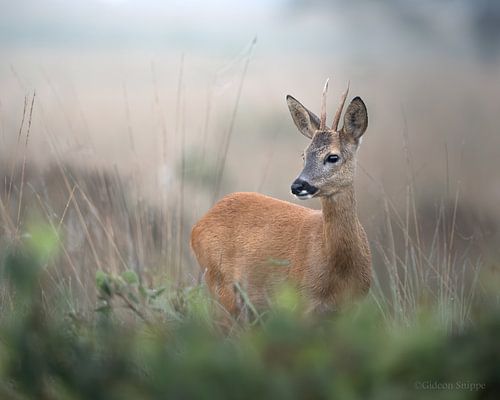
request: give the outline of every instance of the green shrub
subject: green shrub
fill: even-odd
[[[500,391],[500,348],[497,343],[500,330],[500,309],[496,301],[487,302],[472,325],[451,334],[439,325],[432,309],[422,311],[419,321],[411,328],[390,326],[376,305],[370,299],[351,310],[321,319],[307,318],[292,310],[297,309],[292,293],[283,292],[276,308],[262,316],[259,324],[241,325],[229,335],[218,328],[216,307],[202,288],[145,288],[135,273],[128,271],[117,277],[100,271],[95,278],[100,298],[94,316],[83,317],[76,314],[51,312],[44,305],[44,260],[51,254],[52,240],[44,240],[48,244],[41,250],[29,245],[5,249],[2,264],[3,284],[9,286],[13,305],[0,323],[0,398],[27,399],[254,399],[258,398],[323,399],[416,399],[424,398],[457,399],[494,398]]]

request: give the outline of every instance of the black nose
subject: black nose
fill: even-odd
[[[296,179],[291,186],[291,193],[297,196],[302,196],[311,195],[315,194],[318,190],[317,188],[311,185],[307,182],[301,179]]]
[[[291,186],[291,190],[292,194],[297,195],[303,190],[303,181],[295,180]]]

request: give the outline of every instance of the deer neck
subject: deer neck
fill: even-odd
[[[356,242],[359,237],[359,224],[357,216],[354,186],[350,185],[335,195],[321,198],[323,219],[323,228],[325,251],[329,263],[334,263],[350,255],[356,246]]]

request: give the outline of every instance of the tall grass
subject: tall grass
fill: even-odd
[[[233,108],[227,129],[222,138],[223,145],[213,167],[208,171],[204,163],[209,159],[207,143],[212,96],[208,100],[199,165],[187,166],[192,161],[186,151],[185,95],[183,77],[184,55],[180,62],[176,97],[175,136],[180,138],[178,156],[180,163],[173,199],[164,191],[158,190],[158,200],[143,197],[140,179],[134,171],[128,178],[117,170],[73,165],[63,158],[53,135],[49,137],[54,162],[49,165],[33,165],[27,157],[31,126],[36,106],[35,95],[25,99],[21,123],[17,136],[17,145],[8,162],[0,166],[4,187],[0,195],[0,216],[2,220],[2,238],[4,246],[21,241],[31,223],[44,221],[58,234],[60,245],[59,255],[48,262],[52,285],[67,296],[67,302],[73,309],[90,310],[96,305],[95,275],[99,271],[115,275],[131,270],[136,273],[141,284],[152,286],[166,285],[175,293],[202,283],[201,274],[192,259],[187,245],[190,227],[195,217],[193,208],[186,207],[186,186],[203,169],[202,180],[213,183],[205,188],[213,202],[219,196],[244,81],[254,41],[244,55]],[[413,164],[405,128],[404,132],[407,178],[405,210],[399,209],[376,179],[370,176],[380,190],[384,211],[379,237],[370,238],[376,256],[373,290],[371,296],[388,322],[410,326],[414,325],[421,307],[436,306],[439,310],[439,322],[447,331],[467,325],[477,293],[481,263],[468,257],[465,250],[456,246],[456,217],[460,197],[458,188],[450,208],[448,198],[443,198],[431,219],[435,222],[432,230],[422,228],[421,217],[430,218],[419,209]],[[154,83],[154,103],[160,116],[159,133],[162,146],[160,163],[166,166],[168,146],[173,144],[168,135],[167,124],[160,110],[160,96]],[[127,129],[131,148],[135,154],[133,132],[130,120]],[[131,118],[125,83],[123,87],[126,116]],[[152,80],[156,83],[156,73],[152,64]],[[133,164],[141,161],[134,156]]]
[[[15,312],[3,312],[0,323],[0,397],[11,399],[85,399],[226,398],[357,399],[372,398],[395,399],[403,398],[474,399],[494,399],[499,390],[498,351],[496,344],[500,323],[497,303],[490,304],[483,314],[474,318],[475,323],[452,335],[436,327],[433,312],[420,316],[419,323],[409,328],[395,329],[386,323],[373,303],[365,303],[360,308],[318,320],[306,319],[297,314],[291,294],[281,296],[273,312],[263,317],[258,327],[246,326],[223,336],[217,326],[215,303],[198,287],[148,289],[143,286],[131,270],[118,275],[98,273],[96,277],[99,300],[95,322],[75,313],[54,313],[44,302],[44,263],[57,248],[57,235],[45,226],[33,226],[21,246],[4,251],[0,266],[4,284],[8,283]]]
[[[161,186],[153,196],[144,196],[140,177],[135,135],[131,120],[133,111],[130,107],[126,82],[122,84],[127,138],[132,155],[132,172],[126,175],[114,168],[105,168],[94,165],[69,162],[56,134],[45,125],[52,163],[35,165],[29,158],[30,135],[34,114],[43,112],[43,100],[33,94],[25,97],[19,130],[10,134],[17,137],[15,149],[5,156],[0,171],[4,188],[0,193],[0,217],[2,221],[2,240],[4,247],[21,242],[31,224],[45,222],[59,237],[59,254],[47,262],[53,286],[67,295],[67,302],[74,309],[91,310],[96,304],[95,274],[99,271],[118,276],[126,271],[133,270],[140,283],[151,287],[167,285],[174,293],[203,283],[201,274],[191,257],[188,242],[190,227],[199,214],[226,190],[224,177],[227,173],[227,161],[241,98],[244,94],[244,84],[255,42],[255,38],[230,66],[236,71],[234,102],[225,121],[226,127],[219,138],[210,129],[214,105],[213,94],[221,78],[217,75],[208,89],[206,111],[201,132],[201,148],[194,156],[186,149],[187,135],[186,106],[189,102],[185,88],[185,55],[180,58],[176,87],[174,114],[165,116],[155,66],[151,64],[152,93],[160,151],[158,176],[167,164],[172,153],[177,156],[177,175],[168,191]],[[472,308],[477,297],[480,274],[480,261],[467,255],[467,249],[457,245],[457,212],[460,201],[459,189],[450,199],[450,181],[446,176],[446,194],[434,201],[438,205],[431,216],[428,208],[423,210],[409,143],[408,130],[404,125],[403,134],[406,176],[405,205],[402,209],[386,192],[382,184],[363,169],[377,187],[383,206],[383,218],[377,221],[380,233],[370,238],[375,257],[374,285],[370,296],[388,322],[410,326],[414,325],[421,307],[435,306],[440,310],[439,321],[446,330],[464,327],[470,319]],[[72,125],[60,96],[47,76],[47,83],[68,122],[70,132]],[[214,158],[208,142],[218,139],[221,143]],[[272,154],[277,143],[274,139],[268,153]],[[263,181],[269,173],[269,163],[263,172]],[[421,221],[434,221],[432,228]],[[188,191],[194,184],[197,189]]]
[[[122,83],[123,90],[127,136],[132,155],[131,172],[126,176],[115,168],[105,168],[86,163],[68,161],[59,139],[49,126],[43,126],[50,149],[51,162],[40,164],[30,160],[28,150],[33,113],[41,115],[38,121],[47,124],[41,100],[35,101],[35,95],[25,98],[23,111],[14,152],[5,153],[0,169],[4,188],[0,194],[0,217],[2,221],[2,242],[6,247],[21,242],[31,223],[47,223],[58,235],[60,242],[60,252],[46,267],[50,272],[52,284],[67,296],[67,302],[73,309],[92,310],[96,303],[95,276],[98,271],[119,275],[123,271],[133,270],[142,282],[151,286],[160,281],[175,290],[198,283],[201,275],[192,261],[187,240],[194,217],[193,210],[186,207],[185,188],[194,170],[203,169],[203,176],[213,183],[211,198],[223,188],[225,163],[235,122],[239,102],[255,39],[235,63],[236,67],[243,61],[242,69],[231,117],[223,137],[224,145],[208,171],[205,162],[187,167],[185,103],[190,100],[185,97],[184,80],[184,55],[180,60],[173,130],[169,130],[161,105],[154,63],[151,67],[155,112],[159,116],[158,133],[161,152],[158,181],[162,179],[160,175],[170,161],[168,152],[176,154],[179,161],[178,175],[169,190],[156,190],[157,196],[145,196],[139,169],[133,130],[126,82]],[[203,160],[212,163],[207,146],[211,101],[209,96],[202,150]],[[48,86],[56,98],[63,114],[67,115],[64,103],[46,75]],[[67,117],[69,132],[75,135],[72,124]],[[212,85],[221,84],[216,78]]]
[[[238,287],[244,314],[234,319],[209,295],[200,272],[189,253],[188,235],[201,199],[186,203],[187,188],[194,183],[211,202],[222,192],[227,159],[250,52],[245,57],[228,129],[223,133],[221,152],[213,159],[207,146],[212,102],[209,94],[200,155],[192,161],[186,147],[185,95],[183,74],[184,58],[180,59],[174,135],[179,138],[177,150],[180,167],[174,185],[174,197],[159,189],[156,196],[146,197],[136,168],[127,176],[117,169],[72,163],[65,159],[54,135],[47,133],[53,162],[44,165],[31,162],[28,151],[32,122],[40,99],[26,97],[15,149],[0,166],[3,185],[0,195],[1,238],[0,243],[0,379],[1,398],[158,398],[171,397],[310,398],[425,398],[426,391],[415,392],[415,384],[456,380],[483,385],[481,389],[438,392],[439,398],[494,398],[496,377],[495,353],[490,350],[498,332],[498,297],[480,291],[481,264],[456,242],[460,192],[439,199],[433,215],[421,205],[406,135],[405,140],[407,180],[404,208],[399,208],[376,179],[370,176],[380,192],[384,218],[379,221],[379,235],[370,239],[374,256],[374,283],[369,297],[357,307],[321,320],[301,315],[301,301],[289,287],[278,292],[270,310],[259,314],[242,288]],[[154,83],[154,102],[159,118],[160,164],[167,165],[167,146],[175,146],[160,108],[160,95]],[[134,164],[138,164],[131,120],[126,123]],[[124,83],[123,90],[127,120],[131,115]],[[156,82],[154,64],[151,78]],[[433,221],[432,227],[422,221]]]

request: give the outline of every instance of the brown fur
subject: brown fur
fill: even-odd
[[[331,130],[317,131],[317,117],[293,99],[294,103],[289,105],[294,120],[301,131],[313,140],[305,153],[305,167],[300,176],[304,176],[318,188],[322,203],[322,211],[317,211],[255,193],[233,193],[220,200],[193,228],[191,236],[191,246],[201,267],[205,272],[205,279],[212,293],[231,314],[236,315],[241,311],[234,283],[240,284],[256,307],[264,307],[276,286],[284,281],[294,283],[309,302],[311,310],[318,311],[330,310],[368,293],[371,279],[371,255],[366,235],[357,217],[353,183],[355,166],[355,155],[360,138],[367,126],[367,116],[359,113],[361,105],[366,115],[363,103],[354,99],[346,112],[343,129],[339,132]],[[324,166],[324,157],[333,152],[342,156],[342,162],[337,166]]]

